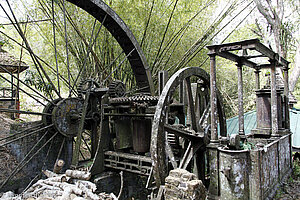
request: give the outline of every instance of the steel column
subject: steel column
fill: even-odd
[[[271,115],[272,127],[272,131],[271,136],[273,137],[277,137],[279,136],[278,131],[278,113],[277,111],[278,107],[276,87],[276,68],[277,62],[274,60],[272,60],[270,61],[271,65]]]
[[[243,86],[242,69],[242,64],[240,63],[237,64],[238,74],[238,99],[239,117],[239,135],[244,138],[245,137],[244,126],[244,116],[243,99]]]
[[[216,85],[216,62],[215,58],[216,54],[214,53],[209,53],[210,59],[210,93],[211,115],[211,139],[210,143],[207,147],[208,151],[209,169],[210,179],[210,184],[208,190],[208,199],[218,199],[219,193],[219,181],[218,170],[219,172],[218,165],[218,139],[217,122],[216,124],[217,116],[217,106]]]
[[[284,88],[285,104],[285,127],[286,129],[290,129],[290,125],[289,112],[289,77],[288,70],[289,70],[288,66],[283,68],[284,74]]]
[[[260,78],[259,73],[260,75],[260,70],[258,69],[256,69],[255,72],[256,88],[256,90],[259,90],[260,88]]]
[[[210,91],[211,95],[210,95],[211,113],[211,142],[213,143],[218,141],[217,122],[216,124],[217,116],[217,105],[216,86],[216,62],[215,58],[216,54],[209,54],[210,58]]]

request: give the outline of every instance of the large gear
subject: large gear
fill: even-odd
[[[153,96],[142,94],[137,95],[128,97],[122,97],[112,98],[109,100],[110,104],[124,104],[141,103],[148,103],[150,105],[156,105],[158,101],[158,97],[157,96]]]
[[[108,87],[109,87],[109,91],[108,92],[110,97],[114,98],[119,97],[124,97],[126,93],[126,88],[124,83],[118,80],[111,82]]]

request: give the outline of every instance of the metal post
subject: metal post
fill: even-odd
[[[290,125],[289,112],[289,83],[288,79],[289,81],[289,77],[288,70],[289,70],[288,66],[287,66],[283,68],[284,72],[284,88],[285,104],[285,127],[286,129],[290,129]]]
[[[209,53],[210,59],[210,90],[211,118],[211,139],[209,145],[207,145],[208,155],[209,164],[210,184],[208,190],[208,199],[218,199],[219,193],[219,178],[218,171],[219,173],[218,160],[218,141],[217,122],[216,124],[217,116],[217,107],[216,86],[216,62],[215,58],[216,54],[211,52]]]
[[[237,65],[238,73],[238,96],[239,114],[239,135],[242,137],[240,138],[245,138],[244,125],[244,116],[243,99],[243,86],[242,69],[242,64],[238,63]]]
[[[260,88],[260,78],[259,73],[260,75],[260,70],[258,69],[256,69],[255,72],[256,88],[256,90],[259,90]]]
[[[272,130],[271,137],[277,137],[279,136],[278,131],[278,110],[277,112],[278,107],[276,85],[276,67],[277,63],[276,60],[272,60],[270,61],[271,65],[271,112]]]
[[[217,125],[216,121],[217,119],[217,106],[216,87],[216,65],[215,54],[210,54],[210,89],[211,95],[210,95],[211,113],[211,143],[218,142],[218,138]]]

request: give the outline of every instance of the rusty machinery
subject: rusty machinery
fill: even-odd
[[[124,83],[115,80],[104,87],[101,82],[92,78],[80,82],[74,96],[63,97],[56,91],[58,98],[52,100],[47,99],[42,113],[34,112],[22,112],[28,114],[42,115],[42,124],[28,129],[29,133],[21,138],[46,130],[46,135],[41,136],[49,139],[40,147],[34,145],[37,149],[32,148],[21,162],[20,166],[3,182],[2,187],[21,169],[24,163],[29,162],[33,158],[32,151],[38,152],[52,140],[56,148],[47,153],[53,157],[46,162],[53,163],[57,157],[65,159],[68,166],[78,167],[81,162],[91,162],[90,170],[94,175],[110,168],[127,171],[138,174],[153,177],[157,186],[162,185],[170,169],[182,168],[196,173],[201,180],[208,182],[207,176],[208,172],[206,150],[206,146],[210,140],[210,77],[203,69],[196,67],[185,68],[178,71],[167,80],[166,72],[159,72],[159,95],[155,96],[155,90],[150,71],[140,46],[129,29],[116,13],[101,0],[68,0],[72,3],[86,11],[104,26],[116,40],[126,55],[129,62],[138,87],[138,92],[132,94],[127,91]],[[221,136],[226,137],[226,123],[220,94],[217,90],[217,119],[215,119],[219,124]],[[88,151],[88,155],[80,150],[83,144]],[[16,140],[16,139],[4,143],[3,146]],[[80,155],[88,158],[79,160]]]

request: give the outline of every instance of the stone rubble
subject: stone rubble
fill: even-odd
[[[165,179],[165,189],[164,193],[165,199],[170,200],[179,200],[183,199],[190,200],[194,199],[201,200],[205,200],[207,192],[205,187],[201,180],[198,180],[195,174],[191,173],[186,170],[177,168],[179,169],[170,170],[169,176]]]

